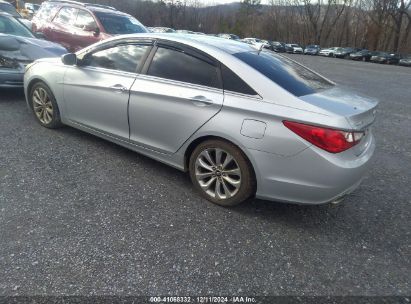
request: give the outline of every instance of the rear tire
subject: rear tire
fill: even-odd
[[[58,106],[55,98],[49,87],[43,82],[38,82],[31,88],[29,98],[29,102],[34,115],[38,123],[47,128],[53,129],[58,128],[62,126],[60,114]]]
[[[216,139],[214,140],[208,140],[198,145],[193,152],[190,158],[189,165],[189,169],[190,177],[194,186],[201,194],[206,199],[216,204],[227,207],[237,205],[245,201],[254,195],[256,182],[254,172],[250,163],[244,154],[239,148],[228,142]]]

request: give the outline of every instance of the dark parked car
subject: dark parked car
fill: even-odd
[[[299,44],[295,44],[296,43],[292,44],[288,44],[286,45],[290,48],[286,48],[286,52],[289,53],[299,54],[303,54],[303,49]]]
[[[283,47],[284,47],[285,51],[285,52],[290,53],[292,53],[293,52],[293,48],[287,44],[283,43],[285,42],[280,42]]]
[[[349,58],[353,60],[364,61],[370,61],[371,57],[378,54],[380,52],[374,51],[370,51],[365,49],[360,51],[352,53],[349,56]]]
[[[400,58],[399,65],[404,66],[406,66],[411,67],[411,54],[409,55],[405,55],[401,60]]]
[[[38,39],[22,24],[9,14],[0,12],[0,87],[23,87],[23,78],[26,66],[34,61],[34,60],[47,57],[59,57],[67,52],[67,50],[59,45],[45,40]]]
[[[285,48],[282,43],[275,41],[269,41],[268,39],[268,46],[265,46],[265,48],[271,50],[275,52],[284,52],[286,51]]]
[[[401,58],[402,57],[398,54],[391,54],[383,52],[377,52],[379,53],[373,56],[372,56],[370,60],[375,63],[388,64],[398,64]]]
[[[349,55],[352,53],[357,52],[361,50],[361,48],[354,48],[348,47],[344,48],[340,47],[334,53],[334,57],[339,58],[349,58]]]
[[[321,49],[319,45],[308,45],[304,50],[304,54],[311,55],[318,55]]]
[[[144,33],[148,31],[139,21],[130,15],[119,11],[111,7],[97,4],[87,4],[71,1],[47,1],[42,4],[40,9],[33,19],[33,30],[36,32],[42,32],[47,39],[61,44],[72,52],[79,50],[96,42],[101,41],[116,35],[136,33]]]

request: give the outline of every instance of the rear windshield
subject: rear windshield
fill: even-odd
[[[102,24],[104,28],[108,34],[116,35],[138,33],[145,33],[149,31],[136,19],[130,16],[112,14],[100,12],[95,12],[95,14]]]
[[[267,51],[263,51],[259,54],[256,52],[243,52],[234,54],[234,56],[238,58],[258,71],[295,96],[301,96],[315,93],[321,90],[330,88],[334,85],[324,78],[299,64],[283,56],[276,55],[275,53]]]

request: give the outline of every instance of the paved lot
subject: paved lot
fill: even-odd
[[[0,91],[0,295],[67,294],[86,295],[93,294],[196,295],[200,294],[287,295],[410,295],[411,129],[411,69],[326,58],[295,56],[294,58],[319,71],[336,82],[380,99],[381,103],[375,130],[378,146],[372,170],[360,188],[341,205],[309,207],[257,201],[232,209],[217,207],[200,198],[193,190],[185,174],[115,145],[71,128],[54,131],[41,128],[27,111],[21,92]]]

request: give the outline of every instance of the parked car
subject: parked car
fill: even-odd
[[[222,38],[236,40],[240,40],[240,37],[234,34],[225,33],[221,33],[217,35],[217,36]]]
[[[174,29],[166,27],[152,27],[148,28],[150,32],[163,33],[175,33],[176,31]]]
[[[378,54],[378,52],[376,51],[371,51],[364,49],[357,52],[354,52],[349,55],[349,57],[352,61],[353,60],[370,61],[370,58],[374,55]]]
[[[292,53],[293,49],[292,47],[287,44],[283,42],[280,42],[282,46],[283,46],[286,53]]]
[[[308,45],[304,50],[304,54],[311,55],[318,55],[321,49],[319,45]]]
[[[176,33],[187,34],[195,34],[195,32],[194,31],[186,30],[176,30]]]
[[[38,32],[42,32],[48,40],[59,43],[72,52],[76,51],[99,41],[101,41],[116,35],[144,32],[149,32],[138,20],[131,16],[121,12],[111,7],[97,4],[84,4],[79,2],[69,1],[47,1],[42,4],[40,9],[33,19],[33,31]]]
[[[29,3],[25,3],[25,8],[30,16],[33,17],[35,13],[39,10],[41,5],[37,4]]]
[[[267,41],[267,45],[264,46],[265,48],[275,52],[279,52],[280,53],[285,52],[285,48],[280,42],[274,41]]]
[[[331,47],[329,48],[321,49],[319,53],[320,57],[321,56],[333,57],[335,52],[338,48],[339,47]]]
[[[376,101],[349,92],[292,60],[263,49],[259,51],[247,44],[217,37],[161,34],[148,33],[113,38],[76,53],[64,55],[60,61],[54,59],[37,61],[27,69],[25,76],[25,93],[34,117],[43,127],[54,128],[66,124],[112,141],[189,173],[195,188],[209,201],[225,206],[233,206],[253,196],[269,200],[315,204],[340,201],[343,196],[356,188],[369,168],[369,161],[375,149],[374,138],[370,128],[375,118]]]
[[[57,57],[67,53],[67,50],[60,46],[54,43],[36,38],[27,28],[12,16],[6,13],[0,12],[0,87],[23,87],[23,78],[25,66],[37,59],[47,57]]]
[[[300,45],[296,44],[287,44],[287,45],[289,48],[285,50],[289,53],[299,54],[303,54],[303,49]]]
[[[399,60],[399,65],[403,66],[407,66],[410,67],[411,65],[411,54],[403,56],[403,58]]]
[[[245,38],[243,39],[242,40],[242,41],[248,43],[246,44],[259,45],[263,45],[265,47],[269,47],[268,41],[257,38]]]
[[[373,56],[372,56],[370,60],[375,63],[388,64],[398,64],[401,58],[399,54],[391,54],[383,52],[379,52],[379,53]]]
[[[13,5],[6,1],[2,0],[0,0],[0,12],[5,12],[11,15],[19,21],[24,25],[31,30],[32,26],[32,25],[31,21],[26,19],[21,16]]]
[[[339,47],[334,52],[334,57],[338,58],[342,58],[347,59],[351,53],[357,52],[361,50],[360,48],[356,48],[346,47],[345,48]]]

